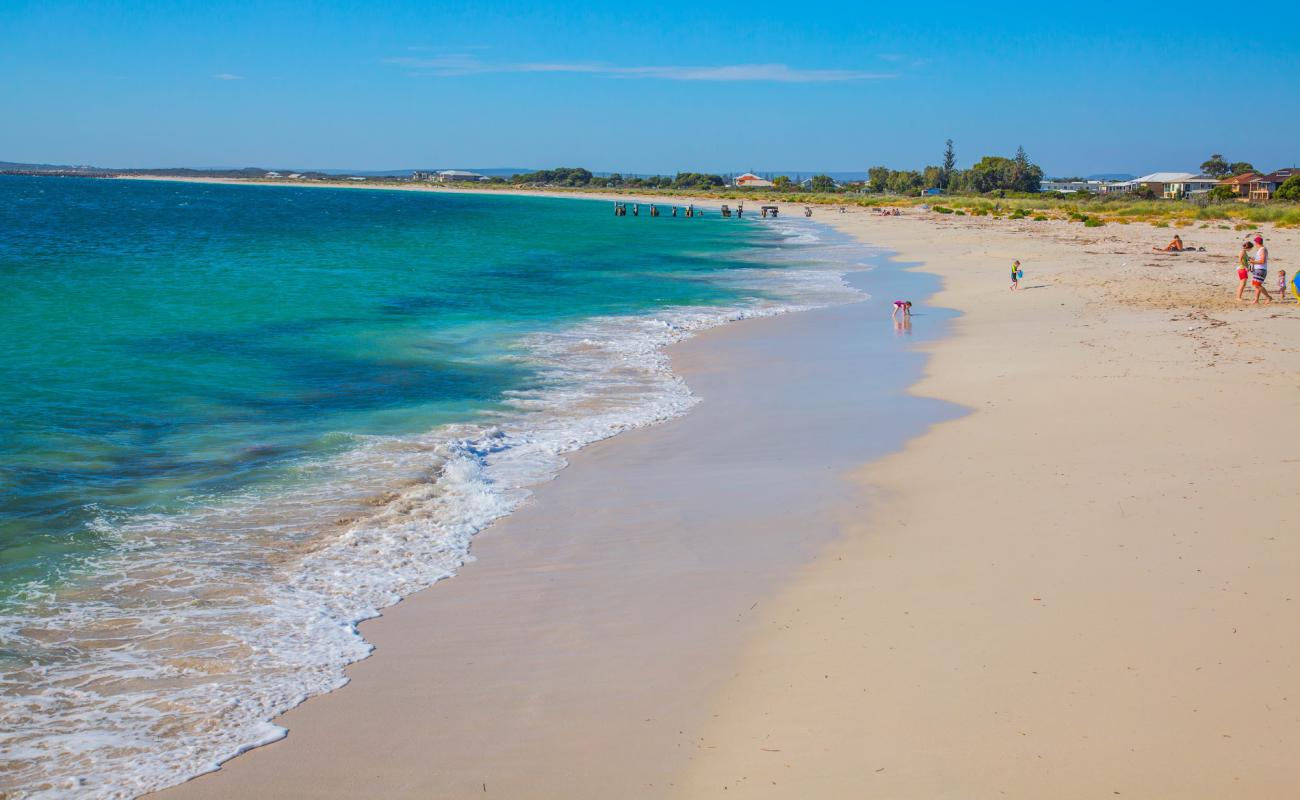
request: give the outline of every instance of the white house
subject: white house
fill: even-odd
[[[1203,175],[1192,176],[1192,177],[1168,182],[1165,186],[1164,197],[1170,199],[1178,199],[1207,193],[1220,183],[1218,179]]]
[[[735,177],[732,182],[733,186],[742,188],[745,187],[754,187],[758,188],[771,187],[775,184],[752,173],[745,173]]]
[[[453,182],[481,182],[491,180],[486,176],[472,172],[460,170],[445,170],[437,172],[433,179],[439,182],[446,183]]]
[[[1040,191],[1047,192],[1077,193],[1086,191],[1091,192],[1099,191],[1100,181],[1043,179],[1040,183]]]

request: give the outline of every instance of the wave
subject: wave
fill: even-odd
[[[678,416],[698,401],[671,368],[664,347],[706,329],[745,318],[780,314],[861,299],[862,294],[845,283],[841,269],[754,269],[730,270],[710,277],[766,297],[733,307],[676,307],[645,315],[593,319],[564,329],[531,334],[523,340],[527,360],[541,371],[537,389],[513,394],[484,422],[446,426],[415,436],[344,436],[353,446],[323,462],[302,461],[277,487],[217,497],[195,497],[187,513],[99,519],[96,529],[114,542],[113,555],[95,559],[80,578],[57,590],[32,585],[22,597],[23,612],[0,616],[6,651],[0,653],[0,714],[9,764],[0,784],[15,787],[17,797],[123,798],[157,790],[218,767],[223,760],[286,735],[271,719],[304,700],[346,684],[344,668],[372,651],[355,626],[402,598],[449,576],[469,560],[472,535],[520,506],[535,486],[551,479],[566,465],[565,455],[593,442]],[[781,224],[775,232],[800,242],[818,242],[813,226]]]

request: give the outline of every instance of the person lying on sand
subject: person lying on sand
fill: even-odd
[[[1163,248],[1158,248],[1152,247],[1153,251],[1160,252],[1182,252],[1185,248],[1179,235],[1176,234],[1171,242]]]

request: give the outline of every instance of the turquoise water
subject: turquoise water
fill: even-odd
[[[0,353],[0,588],[44,576],[102,542],[88,522],[129,512],[178,510],[191,498],[273,479],[286,462],[347,446],[334,432],[394,434],[472,418],[499,403],[505,391],[530,388],[539,379],[515,346],[520,335],[596,315],[633,314],[665,306],[732,303],[739,293],[692,276],[752,264],[727,260],[738,231],[715,220],[615,220],[602,204],[564,203],[528,198],[0,177],[0,260],[5,288],[0,304],[7,345]]]
[[[285,732],[269,721],[305,698],[342,685],[345,666],[370,652],[354,625],[395,601],[454,573],[469,556],[472,535],[511,510],[565,465],[564,455],[590,442],[683,413],[696,400],[671,370],[661,348],[697,330],[739,318],[854,300],[841,275],[859,251],[819,241],[816,227],[803,221],[614,217],[608,203],[544,198],[294,187],[265,187],[0,176],[0,309],[5,345],[0,351],[0,748],[7,753],[0,790],[32,797],[129,797],[178,782]]]

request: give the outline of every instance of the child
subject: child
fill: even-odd
[[[905,301],[897,300],[893,302],[893,311],[891,315],[892,319],[897,320],[900,312],[902,312],[904,319],[910,319],[910,309],[912,305],[912,301]]]
[[[1011,281],[1010,290],[1014,291],[1018,289],[1018,283],[1023,274],[1022,270],[1020,269],[1021,263],[1017,260],[1015,260],[1011,268]]]
[[[1240,302],[1244,301],[1243,295],[1249,278],[1252,264],[1252,255],[1253,243],[1248,240],[1242,244],[1241,250],[1238,263],[1237,275],[1239,282],[1236,294],[1236,299]]]
[[[1286,277],[1287,274],[1285,270],[1279,270],[1277,284],[1277,291],[1280,296],[1285,294],[1287,282]]]

